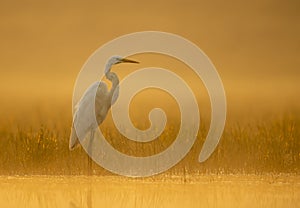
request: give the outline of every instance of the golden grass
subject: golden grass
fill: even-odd
[[[210,158],[204,163],[198,163],[197,159],[207,132],[207,128],[202,123],[197,140],[189,153],[182,161],[165,173],[175,175],[210,173],[292,173],[300,174],[300,138],[299,130],[295,127],[300,123],[296,116],[286,116],[273,119],[267,118],[264,120],[259,120],[241,125],[237,122],[228,122],[221,140],[217,148]],[[28,174],[87,174],[88,167],[87,160],[87,156],[83,149],[79,148],[74,151],[70,152],[68,148],[68,143],[70,124],[70,120],[67,122],[63,122],[58,126],[49,124],[26,128],[22,127],[1,128],[0,133],[0,150],[3,152],[0,155],[0,174],[8,175],[13,174],[21,175]],[[142,156],[154,154],[166,148],[173,141],[178,130],[178,125],[170,123],[166,128],[163,134],[157,139],[162,142],[155,142],[143,145],[128,140],[118,133],[112,126],[104,125],[102,129],[107,140],[117,149],[122,152],[129,154]],[[95,174],[105,175],[112,174],[95,164],[93,166]],[[65,116],[62,120],[70,119],[69,116]]]

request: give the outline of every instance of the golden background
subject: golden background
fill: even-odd
[[[1,1],[0,6],[0,70],[1,116],[11,115],[15,110],[36,102],[47,105],[54,99],[57,101],[66,100],[70,103],[74,83],[77,75],[86,59],[99,47],[105,43],[119,36],[129,33],[147,30],[155,30],[173,33],[183,36],[196,44],[210,57],[223,80],[227,96],[229,110],[234,109],[239,101],[238,107],[246,108],[238,112],[241,114],[260,109],[277,112],[285,108],[295,107],[299,96],[300,36],[299,12],[300,6],[299,1],[210,1],[179,1],[36,1]]]
[[[300,119],[299,97],[300,59],[300,0],[210,1],[184,0],[119,1],[82,1],[72,0],[31,1],[0,0],[0,185],[0,207],[77,207],[165,207],[299,207],[300,137],[299,125]],[[143,67],[156,66],[166,68],[182,76],[192,89],[197,99],[201,116],[201,124],[197,140],[188,155],[174,167],[160,175],[140,180],[119,177],[95,164],[89,163],[85,151],[81,148],[69,152],[68,143],[72,118],[72,93],[77,75],[88,57],[99,47],[111,40],[125,34],[149,30],[169,32],[179,35],[193,42],[206,53],[216,67],[224,84],[227,101],[227,119],[225,129],[219,145],[208,160],[200,164],[197,159],[209,127],[210,107],[209,98],[203,84],[187,66],[173,58],[156,54],[138,54],[130,58],[140,61],[141,65],[116,65],[113,69],[121,79],[129,73]],[[149,126],[148,113],[154,107],[162,107],[168,116],[168,127],[156,141],[142,145],[130,141],[113,130],[110,114],[101,127],[107,140],[117,149],[131,155],[147,156],[161,151],[171,144],[178,130],[179,109],[174,99],[169,95],[161,91],[150,89],[141,92],[133,99],[129,111],[134,124],[143,130]]]

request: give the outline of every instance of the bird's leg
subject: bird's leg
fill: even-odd
[[[90,137],[88,149],[88,176],[89,178],[92,174],[92,145],[94,137],[94,131],[92,128],[90,135],[91,133]],[[92,199],[91,182],[90,180],[88,193],[87,200],[87,207],[90,208],[92,207]]]
[[[88,174],[90,177],[92,170],[92,157],[93,153],[92,151],[92,147],[94,136],[94,130],[91,130],[89,143],[88,148]]]

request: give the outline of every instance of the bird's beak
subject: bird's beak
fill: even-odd
[[[128,63],[137,63],[138,65],[139,62],[132,60],[124,58],[121,60],[121,61],[125,63],[127,62]]]

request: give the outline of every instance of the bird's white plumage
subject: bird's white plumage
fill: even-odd
[[[118,56],[113,56],[107,63],[105,68],[105,72],[106,78],[112,82],[112,87],[109,92],[107,86],[104,82],[99,81],[92,84],[85,92],[82,97],[76,105],[74,110],[73,119],[73,123],[71,131],[69,146],[70,149],[74,149],[79,143],[78,138],[85,138],[90,131],[94,131],[104,120],[110,108],[116,101],[118,97],[119,93],[119,81],[118,77],[114,72],[110,72],[112,65],[124,62],[137,63],[138,62],[122,58]]]

